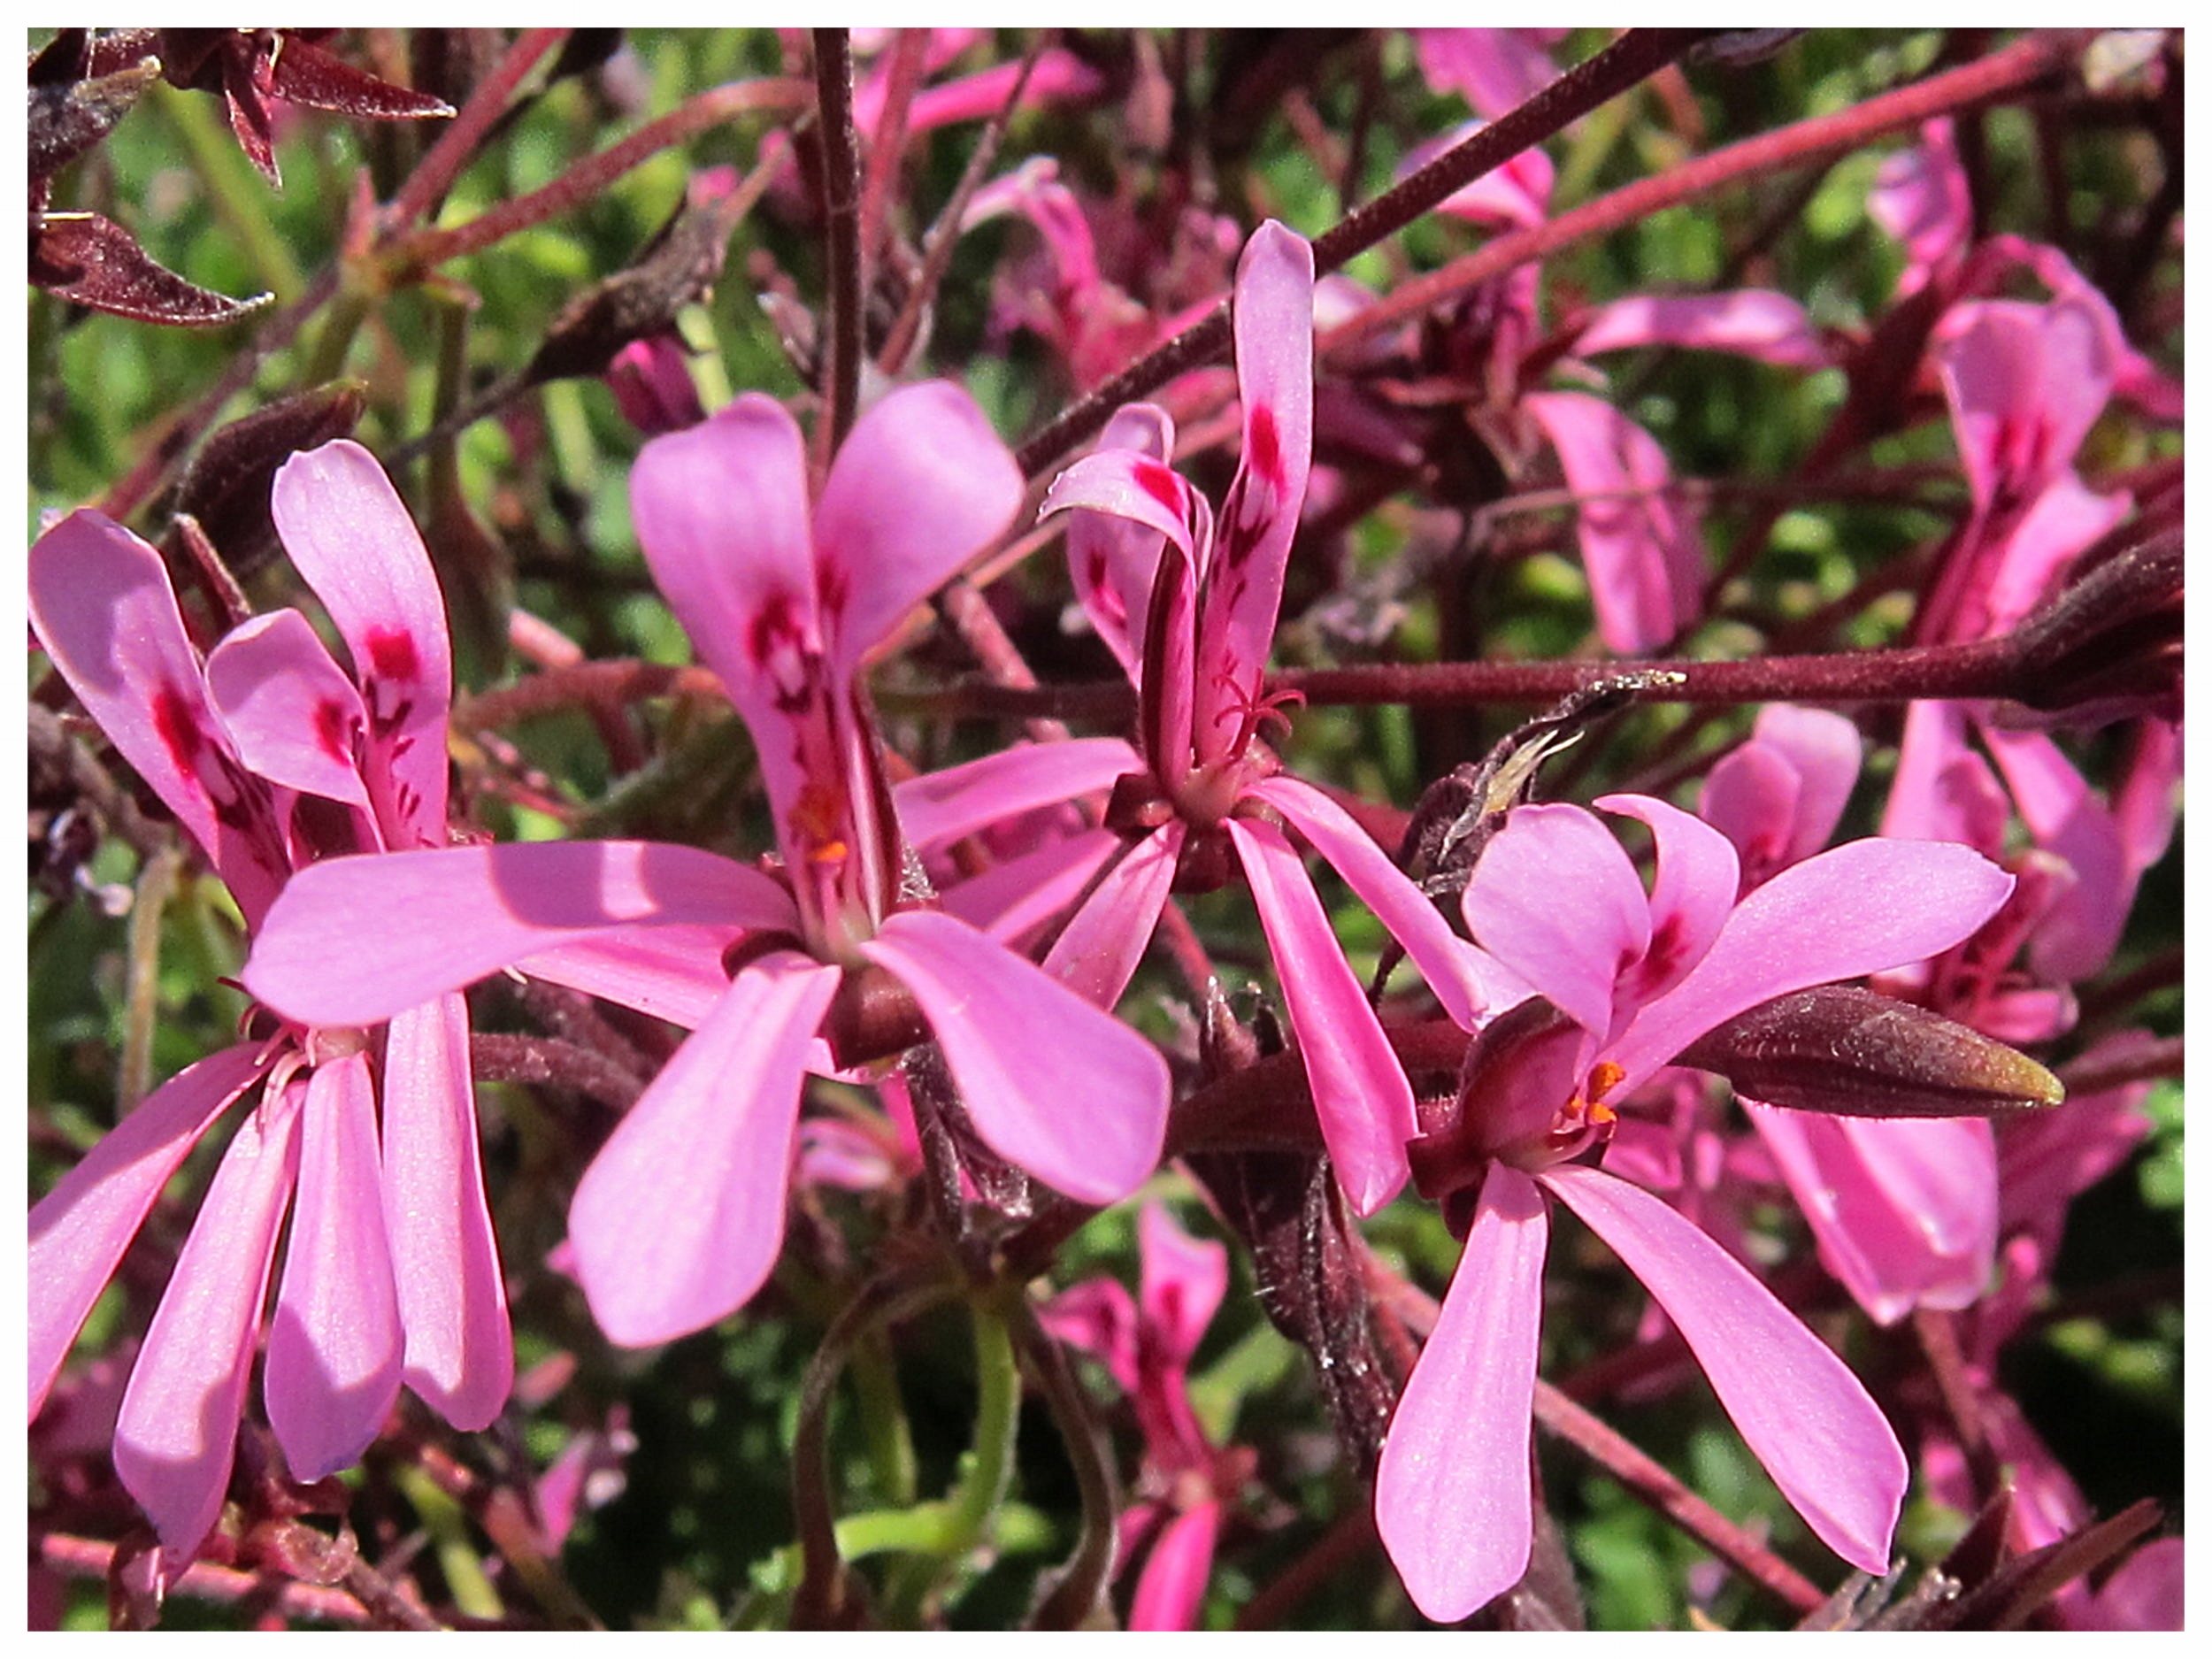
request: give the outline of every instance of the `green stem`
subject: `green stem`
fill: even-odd
[[[353,340],[374,307],[372,291],[349,277],[342,277],[338,289],[313,344],[303,381],[309,385],[319,385],[341,377]]]
[[[1010,1484],[1021,1393],[1020,1376],[1006,1313],[1000,1304],[979,1294],[971,1304],[972,1332],[976,1362],[979,1400],[974,1443],[963,1457],[961,1477],[946,1506],[946,1524],[941,1547],[933,1556],[915,1559],[894,1578],[887,1596],[886,1619],[895,1628],[914,1628],[954,1569],[981,1542]]]
[[[212,101],[157,83],[154,102],[182,143],[206,189],[215,213],[248,255],[262,281],[288,304],[305,288],[305,280],[268,217],[265,186],[214,116]]]
[[[879,1331],[872,1333],[856,1346],[852,1357],[852,1374],[860,1408],[861,1422],[880,1494],[887,1506],[911,1505],[916,1498],[918,1476],[915,1455],[888,1344]],[[841,1523],[840,1548],[849,1555],[856,1553],[845,1544]]]

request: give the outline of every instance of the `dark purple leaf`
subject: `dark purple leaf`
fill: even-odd
[[[27,147],[28,173],[33,180],[42,180],[100,142],[160,74],[158,61],[150,58],[136,65],[108,75],[61,86],[33,86],[30,91]]]
[[[270,301],[266,294],[242,302],[196,286],[153,260],[123,227],[92,212],[45,213],[34,223],[31,234],[29,280],[37,286],[73,302],[136,320],[192,326],[219,326],[234,321]]]

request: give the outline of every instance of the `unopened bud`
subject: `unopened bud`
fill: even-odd
[[[2100,565],[2020,623],[2013,636],[2018,657],[2016,702],[2063,724],[2091,726],[2140,714],[2177,721],[2182,714],[2184,575],[2182,533],[2173,529]]]
[[[1972,1117],[2055,1106],[2064,1100],[2064,1088],[2045,1067],[2008,1046],[1931,1011],[1857,987],[1824,986],[1774,999],[1709,1032],[1675,1057],[1677,1063],[1719,1073],[1742,1095],[1773,1105],[1845,1116],[1878,1118]]]

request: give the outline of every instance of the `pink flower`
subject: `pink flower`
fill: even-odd
[[[1170,890],[1217,887],[1240,866],[1261,918],[1337,1172],[1358,1211],[1372,1214],[1404,1184],[1404,1143],[1415,1132],[1411,1090],[1341,949],[1285,825],[1317,849],[1396,935],[1454,1017],[1471,1025],[1507,994],[1508,981],[1453,933],[1433,906],[1341,808],[1314,787],[1282,773],[1262,733],[1281,717],[1263,692],[1263,676],[1310,459],[1312,257],[1305,242],[1272,221],[1256,232],[1240,259],[1233,314],[1244,425],[1241,459],[1219,514],[1167,465],[1173,429],[1163,411],[1138,404],[1117,414],[1102,448],[1064,471],[1046,496],[1045,511],[1070,511],[1069,556],[1079,598],[1140,689],[1139,741],[1096,740],[1011,751],[910,785],[901,795],[928,819],[916,839],[926,847],[1070,795],[1113,789],[1107,827],[1047,848],[990,889],[987,919],[995,931],[1016,932],[1080,898],[1044,959],[1045,968],[1107,1004],[1126,986]]]
[[[153,1092],[31,1211],[30,1404],[35,1415],[86,1316],[165,1182],[225,1110],[258,1081],[262,1101],[234,1132],[142,1346],[116,1423],[117,1472],[152,1517],[171,1560],[188,1557],[219,1513],[280,1230],[290,1210],[290,1236],[266,1345],[264,1400],[294,1475],[314,1480],[352,1463],[378,1430],[403,1380],[457,1426],[480,1429],[500,1410],[512,1379],[511,1340],[478,1159],[465,1009],[458,996],[422,995],[384,1010],[380,1033],[341,1022],[287,1028],[203,1059]],[[201,664],[188,641],[159,554],[96,512],[74,513],[42,537],[29,557],[32,621],[50,657],[110,738],[201,845],[255,932],[292,872],[326,854],[442,845],[446,838],[446,723],[451,672],[442,602],[422,541],[374,458],[343,441],[287,461],[274,480],[273,515],[288,553],[329,610],[356,668],[347,676],[298,613],[283,610],[242,624]]]
[[[1540,994],[1482,1033],[1455,1107],[1440,1110],[1410,1150],[1416,1182],[1467,1240],[1435,1328],[1396,1409],[1379,1463],[1375,1513],[1386,1548],[1422,1612],[1446,1622],[1464,1617],[1517,1580],[1530,1552],[1529,1409],[1535,1374],[1548,1194],[1569,1208],[1617,1251],[1677,1325],[1747,1443],[1818,1537],[1855,1564],[1882,1571],[1908,1470],[1893,1432],[1857,1381],[1743,1266],[1667,1205],[1625,1181],[1572,1161],[1607,1139],[1613,1107],[1702,1032],[1775,995],[1924,956],[1969,932],[2002,901],[2009,879],[1965,848],[1855,841],[1790,868],[1738,902],[1739,864],[1724,836],[1657,800],[1620,795],[1598,804],[1645,823],[1658,845],[1656,878],[1647,895],[1626,855],[1594,816],[1570,804],[1518,808],[1484,852],[1463,897],[1475,939]]]
[[[569,1216],[577,1272],[603,1329],[626,1345],[661,1342],[712,1324],[751,1298],[779,1255],[803,1074],[835,1069],[816,1035],[845,976],[879,968],[912,993],[983,1139],[1057,1190],[1092,1203],[1119,1199],[1153,1171],[1165,1130],[1168,1073],[1151,1045],[999,943],[943,911],[917,907],[902,891],[903,851],[859,676],[864,656],[1002,529],[1021,497],[1013,461],[964,393],[940,382],[892,393],[856,424],[817,503],[810,503],[800,430],[772,398],[748,394],[700,426],[649,442],[633,473],[633,512],[657,580],[752,731],[784,860],[779,878],[693,849],[632,842],[546,843],[467,849],[324,866],[284,896],[246,970],[256,993],[317,1018],[360,1018],[513,964],[695,1026],[586,1172]]]
[[[1122,1515],[1120,1554],[1126,1562],[1147,1539],[1156,1537],[1138,1579],[1127,1626],[1132,1630],[1195,1629],[1224,1509],[1235,1502],[1252,1470],[1250,1452],[1215,1448],[1197,1422],[1187,1391],[1187,1366],[1228,1285],[1227,1255],[1222,1245],[1187,1235],[1163,1205],[1146,1204],[1137,1221],[1141,1279],[1136,1303],[1120,1284],[1104,1278],[1073,1286],[1039,1310],[1041,1322],[1053,1333],[1102,1360],[1134,1409],[1145,1443],[1139,1502]]]

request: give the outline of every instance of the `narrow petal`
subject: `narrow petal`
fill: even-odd
[[[91,1149],[30,1211],[26,1282],[28,1286],[29,1351],[28,1416],[35,1418],[78,1332],[159,1193],[209,1126],[266,1068],[260,1044],[242,1044],[218,1052],[178,1073],[150,1095]]]
[[[905,616],[1009,527],[1024,498],[1024,482],[1010,450],[965,391],[949,382],[933,381],[895,390],[868,410],[854,426],[832,465],[818,511],[816,534],[824,630],[841,674],[856,673],[864,655],[887,638]]]
[[[1168,899],[1187,829],[1179,819],[1125,850],[1063,926],[1041,964],[1045,971],[1100,1008],[1112,1009],[1134,973]]]
[[[578,1273],[595,1317],[611,1340],[634,1348],[669,1341],[716,1323],[749,1300],[772,1270],[782,1240],[793,1141],[809,1044],[836,990],[840,972],[793,952],[775,952],[749,965],[625,1118],[580,1181],[568,1217]]]
[[[1910,288],[1921,287],[1931,269],[1962,254],[1973,237],[1971,194],[1968,177],[1958,158],[1951,122],[1947,117],[1924,124],[1921,142],[1884,158],[1867,202],[1869,215],[1893,238],[1904,244],[1909,261]]]
[[[1179,1514],[1164,1528],[1149,1553],[1134,1593],[1127,1629],[1131,1631],[1194,1631],[1202,1604],[1212,1563],[1220,1520],[1220,1504],[1209,1499]]]
[[[929,1025],[979,1133],[992,1148],[1057,1190],[1085,1202],[1110,1203],[1127,1195],[1152,1174],[1159,1161],[1170,1097],[1167,1066],[1153,1045],[1048,974],[949,915],[906,910],[891,916],[862,952],[908,986]],[[1040,1032],[1051,1032],[1052,1042],[1039,1042]]]
[[[244,1118],[222,1159],[147,1333],[119,1413],[113,1450],[116,1473],[153,1522],[169,1563],[188,1561],[219,1515],[232,1465],[238,1420],[249,1382],[277,1235],[292,1191],[298,1162],[299,1104],[307,1085],[297,1081]]]
[[[1260,820],[1225,819],[1237,850],[1278,971],[1279,985],[1307,1073],[1323,1134],[1340,1182],[1358,1215],[1371,1215],[1394,1196],[1409,1175],[1405,1143],[1417,1132],[1410,1087],[1347,961],[1299,856],[1280,830]]]
[[[658,843],[580,841],[467,847],[326,860],[303,870],[288,884],[257,938],[243,978],[250,992],[288,1017],[319,1026],[373,1024],[534,954],[625,924],[721,924],[749,928],[790,928],[796,920],[787,893],[757,871],[697,849]]]
[[[1542,1270],[1549,1233],[1542,1197],[1528,1176],[1502,1164],[1492,1165],[1484,1180],[1474,1220],[1439,1316],[1392,1418],[1376,1472],[1375,1516],[1385,1548],[1417,1609],[1432,1621],[1454,1624],[1516,1584],[1527,1568],[1532,1534],[1530,1423],[1537,1368]]]
[[[1243,429],[1238,471],[1222,503],[1210,560],[1204,570],[1205,600],[1198,633],[1201,674],[1193,726],[1197,752],[1203,761],[1226,756],[1243,722],[1239,705],[1258,693],[1276,626],[1288,557],[1306,493],[1311,456],[1313,396],[1312,335],[1313,254],[1305,240],[1271,219],[1253,234],[1239,260],[1232,314]]]
[[[75,511],[39,538],[28,555],[29,618],[42,645],[104,733],[207,853],[252,926],[289,872],[265,786],[239,765],[207,695],[200,663],[189,641],[160,555],[137,536],[95,511]]]
[[[1984,728],[1984,737],[2037,844],[2067,861],[2077,882],[2053,907],[2039,926],[2030,951],[2039,977],[2070,983],[2093,975],[2109,960],[2131,910],[2136,883],[2114,816],[2053,741],[2044,733]]]
[[[1573,346],[1577,355],[1588,356],[1609,350],[1656,345],[1719,350],[1786,366],[1815,369],[1826,365],[1828,355],[1802,308],[1786,296],[1773,291],[1750,289],[1678,296],[1634,296],[1595,308]]]
[[[205,672],[209,694],[245,767],[287,787],[374,811],[357,760],[367,741],[368,719],[357,689],[338,667],[303,617],[288,608],[253,618],[226,636],[209,657]]]
[[[1740,870],[1734,849],[1725,835],[1691,814],[1649,796],[1617,795],[1601,797],[1593,803],[1601,810],[1638,819],[1654,833],[1657,865],[1649,902],[1650,944],[1632,972],[1624,976],[1616,1001],[1647,1002],[1672,987],[1705,956],[1733,909]]]
[[[1851,1564],[1879,1575],[1889,1568],[1889,1548],[1909,1472],[1902,1452],[1884,1416],[1850,1371],[1732,1256],[1659,1199],[1599,1171],[1562,1164],[1536,1178],[1616,1251],[1676,1325],[1749,1448],[1816,1535]]]
[[[764,687],[765,622],[773,619],[810,649],[821,649],[804,448],[797,426],[779,403],[763,394],[748,392],[699,425],[651,440],[641,449],[630,480],[632,511],[641,545],[658,588],[704,659],[715,669],[749,720],[757,705],[770,703],[773,688]]]
[[[1671,494],[1671,472],[1664,452],[1650,434],[1601,400],[1578,393],[1540,393],[1522,400],[1557,450],[1567,484],[1582,499],[1578,512],[1578,533],[1601,635],[1614,652],[1641,653],[1662,648],[1694,615],[1706,559],[1692,507]]]
[[[1651,944],[1649,902],[1625,851],[1599,818],[1578,806],[1555,803],[1516,808],[1479,859],[1462,901],[1469,929],[1479,944],[1585,1029],[1601,1035],[1609,1031],[1618,975],[1643,959]]]
[[[1671,991],[1645,1006],[1609,1056],[1624,1069],[1623,1089],[1647,1076],[1694,1037],[1744,1010],[1787,992],[1917,962],[1957,944],[1995,913],[2013,887],[2013,878],[1973,850],[1957,844],[1870,838],[1844,844],[1781,872],[1739,904],[1702,962]]]
[[[1098,634],[1133,680],[1143,654],[1146,616],[1162,543],[1144,525],[1108,513],[1076,512],[1070,518],[1064,541],[1073,589]],[[1173,457],[1174,424],[1165,411],[1148,403],[1125,406],[1110,419],[1096,445],[1098,451],[1126,450],[1164,465]]]
[[[901,826],[915,849],[927,852],[1025,812],[1112,787],[1118,777],[1143,769],[1134,749],[1120,739],[1097,738],[1015,746],[968,763],[910,779],[894,787],[894,797]]]
[[[347,645],[370,712],[373,785],[381,773],[391,780],[390,811],[421,846],[442,845],[446,832],[446,727],[451,696],[450,650],[442,593],[419,533],[381,466],[364,447],[341,439],[288,460],[277,472],[272,491],[272,516],[295,567],[322,600]]]
[[[1487,953],[1457,936],[1437,908],[1338,803],[1309,784],[1284,773],[1257,784],[1250,792],[1276,808],[1336,871],[1400,941],[1452,1019],[1471,1031],[1494,1013],[1528,995],[1528,987]]]
[[[397,1283],[407,1386],[457,1428],[472,1431],[488,1425],[505,1404],[513,1376],[513,1348],[499,1257],[484,1189],[469,1060],[466,1009],[461,995],[450,993],[394,1017],[388,1027],[383,1093],[382,1205]]]
[[[366,1056],[357,1054],[317,1066],[309,1079],[301,1119],[298,1191],[265,1357],[264,1394],[271,1422],[295,1479],[312,1482],[351,1465],[375,1436],[398,1393],[403,1348],[392,1258],[387,1246],[377,1141],[376,1106]]]
[[[1135,1303],[1124,1286],[1108,1278],[1080,1281],[1037,1309],[1040,1324],[1058,1340],[1083,1350],[1103,1363],[1125,1394],[1133,1394],[1139,1386],[1139,1337]]]

